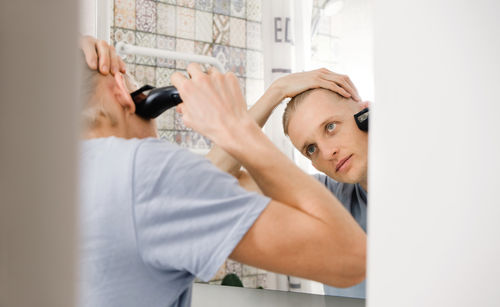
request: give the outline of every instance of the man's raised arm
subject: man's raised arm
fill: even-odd
[[[205,75],[198,64],[190,64],[188,70],[191,80],[176,72],[172,77],[172,83],[177,87],[184,102],[180,106],[185,124],[213,140],[220,147],[238,160],[250,173],[265,195],[273,199],[241,241],[231,255],[233,259],[269,270],[311,279],[339,287],[347,287],[361,282],[365,277],[366,235],[337,199],[317,181],[299,169],[271,143],[254,120],[248,113],[237,79],[232,73],[222,74],[214,69]]]
[[[275,80],[261,97],[248,111],[250,115],[260,127],[263,127],[271,114],[278,104],[286,98],[291,98],[309,89],[322,87],[333,91],[347,98],[352,97],[355,101],[360,101],[356,88],[348,76],[335,73],[324,68],[311,71],[290,74]],[[238,172],[241,166],[239,162],[228,154],[216,144],[206,156],[211,162],[222,170],[238,177]]]

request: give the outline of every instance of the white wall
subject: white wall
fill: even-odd
[[[498,115],[500,111],[500,3],[494,0],[462,1],[444,0],[440,1],[424,0],[417,1],[377,0],[375,4],[375,104],[371,113],[370,149],[369,208],[368,306],[500,306],[500,179],[500,129]]]
[[[76,98],[77,20],[77,2],[65,0],[44,1],[34,0],[19,1],[1,1],[0,8],[1,45],[0,50],[0,90],[1,94],[0,111],[0,307],[24,306],[63,307],[72,306],[75,300],[76,252],[76,180],[77,104]]]

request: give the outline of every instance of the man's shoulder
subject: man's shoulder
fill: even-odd
[[[182,149],[175,144],[170,143],[156,138],[134,138],[128,139],[112,136],[109,137],[89,139],[81,141],[81,146],[83,153],[97,150],[101,152],[108,150],[112,151],[117,150],[123,153],[130,151],[135,151],[139,148],[144,148],[143,150],[154,152],[167,152],[169,151],[174,152]]]
[[[338,197],[339,197],[343,194],[350,193],[355,189],[357,184],[353,184],[349,183],[339,182],[324,174],[320,173],[316,174],[312,176],[315,178],[327,188],[334,194]]]

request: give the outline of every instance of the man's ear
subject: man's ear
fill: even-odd
[[[136,108],[128,89],[127,88],[125,84],[125,81],[122,74],[117,72],[114,76],[115,83],[116,87],[115,96],[122,107],[126,110],[127,110],[131,113],[135,113]]]

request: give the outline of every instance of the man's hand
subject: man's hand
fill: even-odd
[[[90,68],[94,70],[98,70],[101,74],[106,75],[110,73],[113,75],[118,72],[126,73],[126,68],[125,64],[121,58],[116,54],[115,48],[107,43],[103,40],[97,40],[96,38],[89,36],[83,36],[80,40],[80,47],[84,53],[87,64]]]
[[[294,73],[280,78],[273,82],[271,86],[279,90],[283,99],[288,97],[291,98],[309,89],[318,88],[325,88],[337,93],[347,98],[352,98],[356,101],[361,102],[361,101],[356,88],[348,76],[335,73],[325,68],[315,70],[306,72]]]
[[[185,125],[203,134],[218,144],[224,144],[231,140],[231,134],[239,126],[250,123],[255,125],[254,121],[247,112],[246,108],[246,104],[241,92],[238,81],[235,75],[231,72],[224,74],[220,73],[217,69],[213,68],[207,73],[202,72],[201,65],[194,63],[190,63],[187,70],[192,79],[187,78],[182,74],[177,72],[172,75],[171,80],[172,84],[177,88],[183,101],[178,107],[183,115],[183,120]]]

